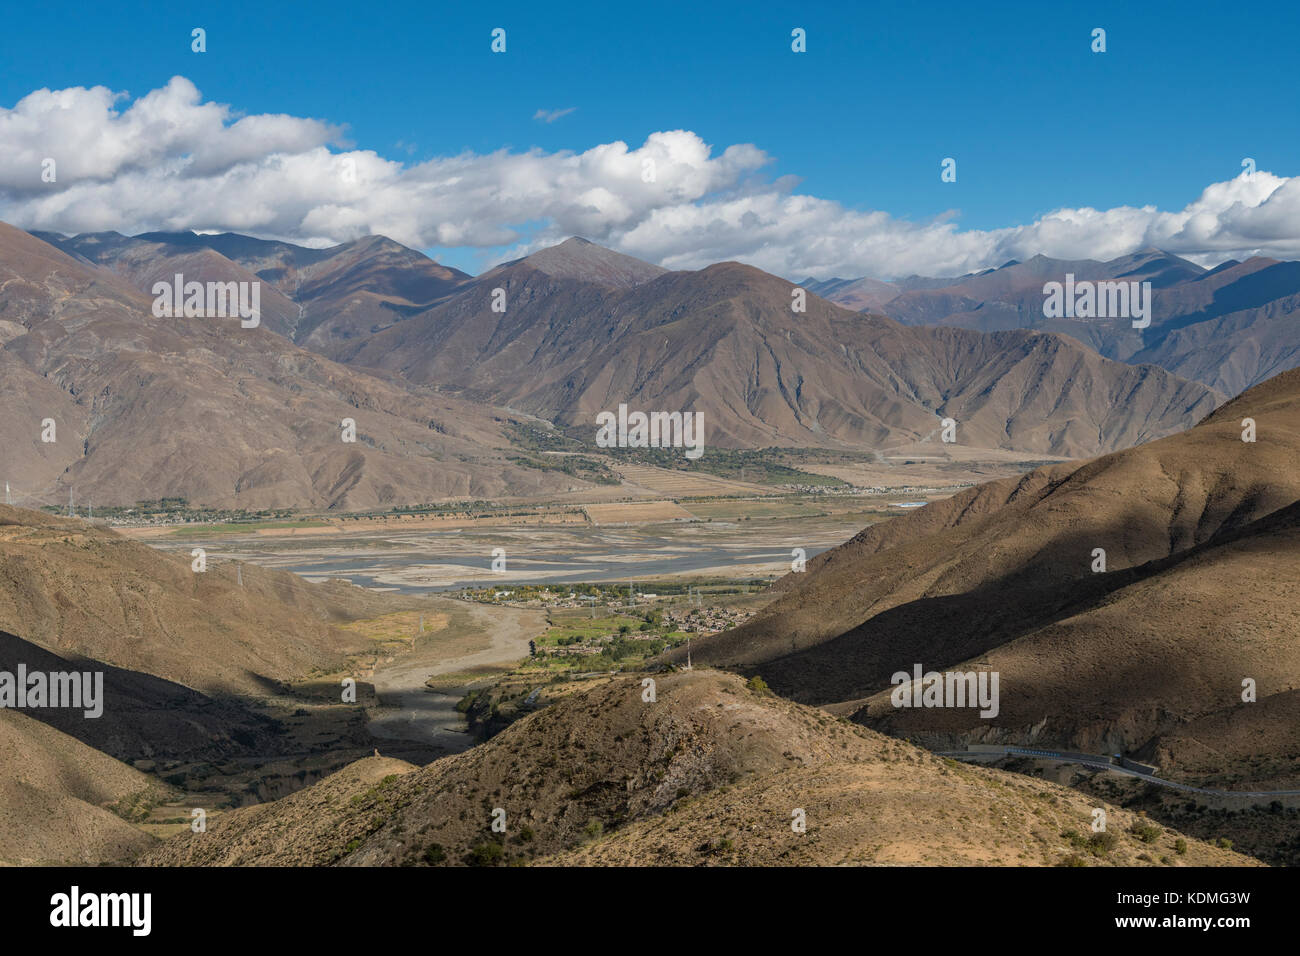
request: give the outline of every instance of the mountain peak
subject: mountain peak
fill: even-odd
[[[661,267],[598,245],[584,238],[575,236],[564,241],[498,267],[503,268],[524,264],[553,277],[580,280],[618,288],[629,288],[651,280],[669,271]]]

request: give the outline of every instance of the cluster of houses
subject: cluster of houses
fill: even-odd
[[[507,602],[520,606],[544,606],[550,608],[585,608],[594,604],[600,607],[617,607],[626,604],[626,597],[618,600],[605,596],[578,595],[574,592],[561,588],[554,590],[547,588],[513,588],[501,589],[491,587],[487,588],[466,588],[457,595],[464,601]]]
[[[460,599],[490,602],[508,602],[517,606],[543,606],[549,608],[580,608],[597,607],[618,609],[643,601],[656,601],[662,596],[657,593],[630,591],[625,586],[596,595],[579,594],[562,587],[554,589],[542,587],[525,586],[516,588],[499,589],[494,587],[484,588],[466,588],[459,593]]]
[[[574,643],[547,649],[546,654],[557,656],[591,656],[600,654],[613,639],[618,638],[636,641],[663,640],[668,632],[709,635],[737,626],[752,617],[754,612],[748,610],[708,606],[668,610],[663,613],[661,628],[649,630],[632,630],[625,633],[613,632]]]
[[[735,627],[751,618],[755,612],[750,610],[712,606],[704,606],[687,609],[670,609],[665,612],[664,619],[673,629],[689,633],[712,634]]]

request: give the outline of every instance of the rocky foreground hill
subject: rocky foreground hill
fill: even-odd
[[[700,670],[658,674],[654,702],[646,701],[641,677],[623,677],[535,712],[475,749],[418,768],[385,758],[368,758],[280,802],[225,813],[202,834],[181,834],[141,859],[144,865],[486,865],[497,864],[710,865],[965,864],[1040,865],[1251,864],[1247,858],[1150,824],[1133,813],[1106,805],[1108,837],[1092,837],[1093,800],[1054,784],[943,760],[923,750],[746,686],[738,676]],[[493,819],[504,820],[504,832],[493,831]]]
[[[0,863],[102,863],[132,858],[156,841],[129,821],[174,791],[154,769],[164,764],[182,769],[230,760],[268,761],[305,745],[287,737],[279,719],[258,704],[291,682],[342,667],[350,655],[369,649],[369,641],[344,624],[403,606],[402,599],[340,584],[312,585],[293,575],[212,557],[205,572],[194,572],[189,557],[165,553],[81,521],[0,505],[0,669],[11,682],[19,672],[102,674],[99,716],[87,719],[84,708],[40,707],[17,709],[11,700],[0,711]]]

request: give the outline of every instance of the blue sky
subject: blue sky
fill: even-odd
[[[1235,177],[1245,156],[1282,178],[1293,174],[1300,148],[1294,52],[1299,16],[1294,5],[1158,4],[847,4],[763,3],[621,4],[243,3],[155,5],[125,2],[63,14],[38,5],[13,5],[0,38],[0,106],[10,107],[35,89],[102,86],[137,97],[183,75],[209,100],[246,114],[289,114],[345,126],[348,144],[408,165],[464,152],[585,150],[621,139],[635,149],[654,131],[689,130],[716,149],[752,143],[771,160],[750,174],[769,182],[795,176],[795,192],[916,223],[955,212],[959,230],[994,230],[1024,224],[1060,207],[1146,206],[1180,211],[1209,185]],[[442,259],[473,271],[518,242],[472,248],[429,244]],[[941,183],[938,165],[945,156],[958,159],[957,183]],[[507,29],[507,54],[491,54],[489,30]],[[206,28],[208,53],[190,52],[190,29]],[[790,30],[807,29],[808,53],[791,53]],[[1089,50],[1094,26],[1108,31],[1104,55]],[[573,110],[550,124],[534,118],[538,110]]]

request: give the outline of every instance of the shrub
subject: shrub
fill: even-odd
[[[1100,832],[1092,834],[1088,841],[1088,849],[1096,856],[1102,856],[1106,854],[1117,845],[1118,839],[1113,833],[1107,832]]]
[[[439,844],[433,843],[425,851],[423,855],[426,862],[432,865],[442,864],[446,859],[446,853],[443,847]]]
[[[1130,832],[1143,842],[1149,844],[1154,843],[1160,836],[1162,832],[1159,828],[1151,824],[1144,822],[1138,822],[1133,825]]]
[[[466,864],[473,866],[492,866],[500,863],[504,854],[502,846],[497,842],[485,841],[473,847],[466,858]]]
[[[1062,838],[1075,847],[1082,848],[1086,846],[1088,842],[1086,838],[1076,830],[1071,829],[1061,832]]]
[[[760,694],[765,694],[770,691],[769,687],[760,675],[755,675],[746,682],[746,688],[752,692]]]

